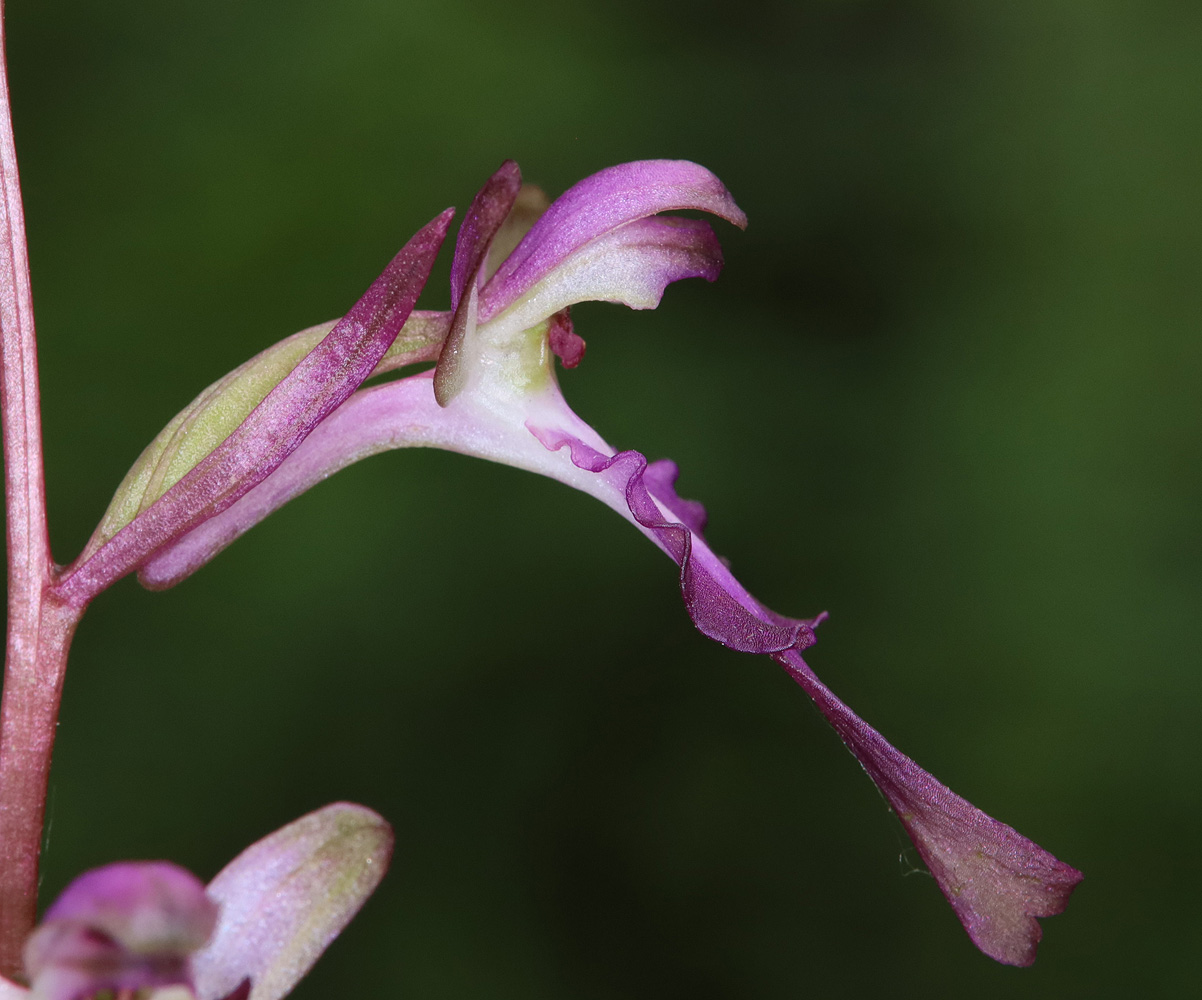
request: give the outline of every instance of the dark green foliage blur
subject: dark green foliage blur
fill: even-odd
[[[137,452],[198,390],[276,339],[344,312],[413,231],[450,203],[461,207],[506,156],[553,194],[604,165],[646,156],[694,158],[722,176],[752,220],[746,234],[718,223],[728,262],[720,282],[675,285],[654,314],[594,304],[575,312],[589,357],[562,379],[568,399],[615,444],[680,461],[682,493],[708,503],[713,543],[757,595],[786,614],[832,612],[809,661],[852,706],[946,783],[1087,873],[1067,914],[1050,920],[1033,970],[999,967],[974,951],[873,788],[800,692],[769,662],[724,651],[690,628],[667,560],[608,510],[555,484],[444,453],[390,453],[350,469],[279,513],[174,591],[151,595],[127,580],[94,603],[75,642],[54,772],[44,887],[47,902],[81,868],[124,857],[170,857],[209,877],[244,845],[304,812],[341,797],[374,806],[397,827],[397,860],[378,894],[298,992],[297,997],[779,1000],[804,996],[1183,997],[1194,990],[1201,936],[1199,611],[1202,607],[1202,194],[1202,8],[1167,2],[910,2],[471,0],[8,0],[9,58],[39,326],[52,542],[60,561],[75,557]],[[447,253],[422,304],[446,307]]]

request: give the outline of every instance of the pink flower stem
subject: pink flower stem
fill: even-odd
[[[51,561],[47,531],[35,336],[23,213],[12,130],[6,64],[3,54],[3,4],[0,0],[0,370],[0,411],[3,419],[8,595],[8,619],[3,697],[0,703],[0,974],[11,977],[21,974],[21,950],[36,917],[38,870],[49,768],[68,647],[83,608],[51,600],[47,593],[57,571]]]

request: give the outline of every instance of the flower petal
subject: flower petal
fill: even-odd
[[[1007,825],[996,820],[961,798],[889,743],[832,694],[794,650],[774,657],[811,697],[893,808],[940,888],[975,944],[988,956],[1008,965],[1030,966],[1043,932],[1035,918],[1060,914],[1083,875]]]
[[[762,654],[804,649],[815,643],[814,628],[825,618],[825,614],[809,619],[793,619],[782,616],[761,604],[741,585],[691,526],[703,523],[705,510],[693,501],[683,501],[674,493],[675,465],[658,465],[647,483],[648,460],[637,450],[605,455],[569,433],[528,426],[532,434],[550,451],[568,448],[573,466],[593,475],[623,495],[630,517],[680,566],[680,590],[691,619],[703,634],[735,650]]]
[[[192,983],[190,956],[208,940],[217,920],[217,908],[198,879],[182,868],[165,862],[134,862],[109,865],[86,873],[70,884],[46,913],[41,924],[26,944],[24,959],[34,996],[41,1000],[75,1000],[107,990],[137,990]]]
[[[288,993],[366,901],[387,870],[393,846],[392,831],[387,822],[366,807],[339,802],[305,816],[252,845],[224,868],[208,886],[208,894],[221,905],[221,916],[211,942],[193,958],[197,1000],[222,1000],[250,979],[249,1000],[276,1000]]]
[[[455,252],[451,268],[451,294],[452,310],[457,308],[469,283],[477,278],[483,267],[493,240],[513,209],[522,186],[520,170],[516,162],[507,159],[490,178],[476,195],[464,216],[457,238]]]
[[[478,291],[492,241],[510,214],[521,188],[520,170],[515,162],[507,160],[476,195],[460,227],[451,272],[451,300],[454,313],[450,330],[439,357],[434,384],[435,393],[440,405],[445,406],[464,386],[465,342],[475,331],[477,317]]]
[[[301,446],[275,474],[223,514],[206,523],[142,570],[166,581],[214,552],[213,532],[241,532],[291,497],[350,462],[387,448],[434,446],[538,472],[588,493],[630,519],[680,566],[681,593],[691,618],[702,633],[739,651],[773,655],[813,698],[891,803],[974,942],[992,958],[1015,965],[1033,961],[1040,930],[1034,918],[1061,912],[1080,873],[950,791],[890,745],[832,695],[801,660],[800,651],[810,645],[824,614],[809,620],[782,617],[754,599],[702,539],[705,509],[675,493],[676,467],[671,463],[648,464],[639,452],[615,452],[567,408],[556,388],[524,401],[517,416],[497,402],[466,395],[444,410],[434,401],[428,372],[357,393]]]
[[[499,338],[534,326],[559,310],[583,301],[605,301],[623,304],[635,309],[651,309],[657,307],[668,284],[685,278],[700,277],[713,282],[722,270],[722,251],[710,225],[701,220],[659,216],[637,220],[597,237],[564,259],[522,295],[509,309],[492,317],[488,324],[489,336]]]
[[[603,170],[574,185],[551,205],[483,289],[480,306],[480,321],[486,323],[514,304],[550,273],[587,244],[630,222],[666,211],[697,210],[713,213],[743,228],[746,218],[722,183],[709,170],[689,161],[651,160],[623,164]]]
[[[81,605],[128,572],[159,547],[222,510],[272,472],[330,412],[343,402],[374,370],[410,314],[444,238],[452,213],[448,209],[415,235],[344,318],[266,396],[234,430],[167,491],[92,554],[70,567],[54,590],[60,599]]]

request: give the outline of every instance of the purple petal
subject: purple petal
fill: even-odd
[[[25,947],[25,967],[37,997],[47,1000],[78,1000],[105,990],[136,990],[192,983],[190,956],[208,940],[217,920],[217,904],[206,895],[204,886],[188,871],[166,862],[118,863],[85,873],[73,882],[50,908]]]
[[[555,201],[501,266],[483,290],[480,308],[481,323],[489,321],[515,303],[568,258],[590,242],[636,220],[667,211],[698,210],[713,213],[741,227],[746,225],[746,218],[721,182],[706,169],[688,161],[649,160],[623,164],[603,170],[579,182]]]
[[[624,478],[627,501],[637,522],[659,534],[665,549],[681,566],[681,589],[691,617],[701,632],[731,647],[750,652],[770,652],[814,700],[893,807],[972,940],[989,956],[1010,965],[1031,965],[1042,933],[1036,918],[1061,913],[1082,874],[952,792],[892,746],[833,695],[802,660],[799,651],[814,641],[812,629],[823,617],[799,624],[809,627],[786,646],[779,646],[782,625],[790,622],[756,602],[702,543],[688,528],[700,527],[704,514],[680,501],[674,492],[675,466],[658,469],[650,486],[663,507],[682,523],[668,523],[647,494],[646,460],[636,452],[624,452],[609,459],[569,435],[536,433],[548,448],[570,447],[573,464],[597,475]]]
[[[530,428],[532,434],[551,452],[567,447],[574,466],[604,479],[623,491],[631,516],[680,567],[680,587],[686,607],[696,627],[708,637],[739,651],[763,654],[805,649],[815,642],[814,629],[826,616],[809,619],[789,619],[765,607],[747,592],[698,534],[690,530],[690,524],[700,525],[706,516],[700,504],[678,498],[673,485],[677,471],[674,464],[658,464],[647,483],[648,461],[638,451],[626,451],[608,457],[568,433]]]
[[[300,443],[372,373],[408,318],[444,238],[453,212],[447,210],[415,235],[344,318],[265,398],[235,431],[160,498],[91,556],[68,570],[55,589],[60,599],[81,605],[135,567],[152,552],[227,507],[269,475]]]
[[[675,484],[679,476],[679,468],[673,460],[661,459],[647,465],[643,477],[644,484],[653,497],[673,516],[697,536],[703,535],[708,519],[706,510],[701,502],[680,498],[675,490]]]
[[[207,893],[221,905],[221,917],[211,943],[194,957],[197,1000],[222,1000],[250,980],[249,1000],[276,1000],[289,992],[371,895],[388,868],[393,844],[392,829],[379,815],[361,806],[338,802],[301,818],[252,845],[223,869],[209,885]]]
[[[28,1000],[30,993],[28,989],[20,986],[3,977],[0,977],[0,1000]]]
[[[464,343],[475,332],[478,288],[491,243],[513,208],[521,187],[520,170],[515,162],[507,160],[476,195],[465,216],[459,232],[451,272],[451,300],[454,313],[450,331],[443,345],[436,371],[434,390],[439,403],[445,406],[464,386]]]
[[[798,652],[814,642],[814,628],[824,616],[802,621],[781,616],[754,600],[700,537],[706,515],[701,505],[681,499],[675,492],[676,466],[668,461],[649,465],[641,454],[631,451],[615,454],[567,408],[556,391],[526,404],[539,418],[523,427],[508,414],[497,415],[487,403],[476,408],[467,394],[451,408],[440,409],[433,400],[428,373],[357,393],[269,479],[219,518],[210,521],[144,568],[153,583],[171,581],[291,497],[349,462],[389,447],[427,446],[444,448],[539,472],[593,495],[630,519],[679,565],[682,596],[695,625],[707,636],[741,651],[774,655],[816,702],[893,806],[973,940],[991,957],[1013,964],[1030,964],[1041,932],[1034,918],[1060,912],[1080,874],[1016,832],[961,799],[888,744],[837,700],[804,664]],[[560,449],[566,449],[570,462],[556,460]]]
[[[1035,918],[1060,914],[1083,875],[1007,825],[997,821],[950,790],[890,744],[831,693],[794,650],[774,657],[811,697],[893,808],[940,888],[975,944],[986,954],[1005,965],[1028,966],[1034,962],[1042,930]]]
[[[452,310],[458,307],[468,283],[476,278],[483,266],[492,241],[513,209],[522,186],[520,169],[514,161],[506,160],[475,196],[460,226],[451,271],[451,296]]]
[[[592,240],[559,262],[541,281],[526,290],[519,301],[503,314],[491,318],[489,330],[509,332],[531,328],[557,311],[583,301],[605,301],[623,304],[636,309],[656,308],[667,285],[683,278],[700,277],[713,282],[722,270],[722,248],[708,223],[701,220],[659,216],[634,221]],[[481,323],[486,318],[480,305]]]

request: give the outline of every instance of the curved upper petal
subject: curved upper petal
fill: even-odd
[[[698,210],[714,214],[742,227],[747,219],[721,181],[708,170],[690,161],[648,160],[621,164],[601,171],[575,184],[549,207],[488,282],[481,293],[480,320],[484,324],[508,308],[586,244],[636,220],[667,211]]]

